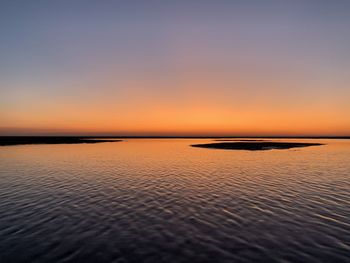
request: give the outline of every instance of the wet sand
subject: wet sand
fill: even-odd
[[[313,146],[319,146],[324,144],[316,143],[310,143],[288,142],[278,142],[256,141],[241,141],[239,142],[226,142],[218,143],[200,144],[196,144],[190,145],[193,147],[213,149],[237,150],[244,150],[257,151],[261,150],[282,149],[286,149],[306,147]]]

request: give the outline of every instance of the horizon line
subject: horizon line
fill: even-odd
[[[64,135],[56,134],[58,135],[49,134],[45,135],[0,135],[0,137],[68,137],[91,138],[115,138],[138,139],[148,139],[146,138],[155,139],[184,139],[188,138],[189,139],[224,138],[274,138],[279,139],[277,138],[304,139],[350,139],[350,135],[348,136],[326,135],[328,136],[311,135],[313,136],[305,135],[297,135],[293,136],[289,135],[263,135],[259,136],[259,135],[254,136],[250,135],[246,136],[242,135],[238,136],[236,135],[232,136],[214,135],[209,135],[205,136],[203,135],[183,135],[179,136],[177,135],[98,135],[94,134],[92,135],[76,135],[78,134],[70,135],[66,134]]]

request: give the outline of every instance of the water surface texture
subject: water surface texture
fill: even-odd
[[[195,148],[188,145],[213,142],[209,139],[128,139],[118,143],[4,146],[0,148],[0,262],[328,262],[350,262],[350,140],[293,140],[289,141],[326,143],[322,146],[283,150],[255,151],[232,151]]]

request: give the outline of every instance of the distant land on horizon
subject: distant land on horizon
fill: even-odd
[[[0,136],[0,146],[30,145],[45,144],[91,144],[107,142],[119,142],[123,141],[122,138],[147,139],[147,138],[154,139],[158,138],[163,139],[174,139],[178,138],[197,139],[210,139],[217,142],[206,144],[195,144],[190,146],[196,147],[214,149],[248,150],[284,149],[299,147],[304,147],[316,145],[323,145],[319,143],[314,143],[278,141],[272,141],[268,139],[279,138],[282,137],[263,137],[268,140],[242,139],[237,139],[243,137],[236,137],[236,140],[232,140],[233,137],[157,137],[106,137],[84,136]]]
[[[212,135],[153,135],[54,135],[48,134],[50,135],[0,135],[0,138],[53,138],[51,137],[60,138],[80,138],[85,139],[108,138],[114,139],[133,138],[138,139],[157,138],[161,138],[170,139],[175,138],[204,139],[208,138],[209,139],[218,139],[253,138],[279,139],[285,139],[283,138],[290,139],[350,139],[350,135],[348,136],[335,136],[331,135],[327,136],[320,136],[316,135],[312,136],[305,135],[298,135],[294,136],[288,135],[259,135],[253,136],[251,135],[247,136],[243,135],[239,136],[234,136]]]

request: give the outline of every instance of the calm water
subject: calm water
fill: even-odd
[[[204,149],[188,147],[194,143],[206,143],[212,140],[165,139],[161,140],[134,139],[122,142],[85,145],[36,145],[0,147],[0,262],[260,262],[350,262],[350,140],[314,140],[328,145],[297,149],[253,152]]]

